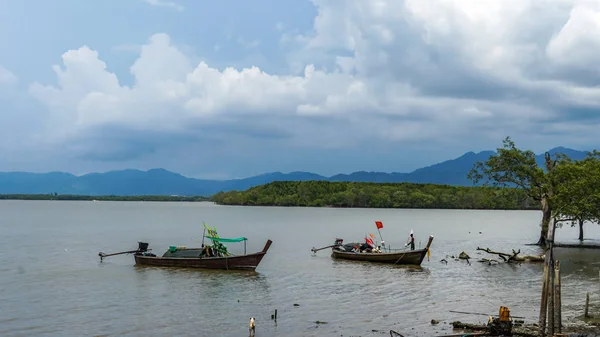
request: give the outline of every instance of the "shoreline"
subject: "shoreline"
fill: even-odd
[[[220,203],[217,201],[209,200],[220,206],[249,207],[270,207],[293,208],[316,208],[339,209],[368,209],[391,210],[396,210],[400,209],[405,210],[460,210],[483,211],[541,211],[541,209],[527,208],[452,208],[430,207],[376,207],[354,206],[347,206],[325,205],[321,206],[309,205],[290,205],[268,204],[238,204]]]
[[[249,207],[270,207],[293,208],[316,208],[339,209],[368,209],[391,210],[456,210],[479,211],[539,211],[541,210],[530,208],[452,208],[428,207],[381,207],[347,206],[325,205],[320,206],[310,205],[288,205],[266,204],[235,204],[221,203],[212,199],[212,197],[196,196],[178,196],[156,195],[123,196],[115,195],[72,195],[28,194],[0,194],[0,201],[5,200],[40,201],[114,201],[137,202],[210,202],[220,206]]]

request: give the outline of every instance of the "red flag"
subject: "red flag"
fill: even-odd
[[[379,229],[383,228],[383,225],[381,221],[376,221],[375,224],[376,222],[376,227]]]

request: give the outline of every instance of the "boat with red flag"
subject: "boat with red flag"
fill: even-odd
[[[380,229],[384,227],[382,221],[376,221],[376,225],[381,239],[381,245],[376,245],[375,241],[376,237],[372,234],[366,235],[364,243],[356,242],[348,243],[344,244],[342,238],[336,238],[334,244],[324,247],[318,249],[314,247],[310,250],[314,253],[320,250],[332,248],[331,258],[339,259],[401,265],[413,265],[420,266],[426,255],[429,260],[430,252],[430,247],[434,237],[430,235],[425,249],[414,249],[414,238],[412,230],[411,231],[409,242],[405,245],[405,249],[392,249],[385,247],[385,243],[381,237]]]

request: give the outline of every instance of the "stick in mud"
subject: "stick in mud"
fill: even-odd
[[[589,291],[586,295],[586,301],[584,315],[585,318],[590,318],[589,313]]]
[[[555,315],[555,296],[554,298],[555,275],[553,265],[549,266],[549,271],[550,275],[549,276],[548,295],[549,299],[548,300],[548,328],[547,326],[548,332],[548,336],[554,336],[555,329],[554,328],[555,318],[554,313]]]
[[[562,324],[561,301],[561,295],[560,272],[560,264],[559,260],[556,260],[555,265],[555,289],[554,293],[555,299],[555,325],[556,327],[555,332],[560,334],[562,331]]]
[[[548,272],[548,266],[549,265],[545,264],[543,274],[542,293],[541,302],[540,315],[539,320],[540,334],[542,337],[545,336],[546,317],[547,309],[547,302]]]

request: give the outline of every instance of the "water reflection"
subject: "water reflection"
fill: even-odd
[[[585,277],[598,277],[600,262],[598,258],[600,251],[595,249],[569,248],[559,248],[561,247],[555,249],[555,258],[560,261],[561,274],[565,275],[574,274],[580,274]]]
[[[409,272],[413,272],[426,271],[422,266],[410,265],[391,264],[381,263],[377,263],[362,261],[350,261],[338,259],[332,259],[332,264],[333,268],[350,268],[363,269],[367,272],[374,269],[380,270],[403,270]]]

